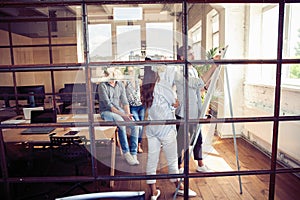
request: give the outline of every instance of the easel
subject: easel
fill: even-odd
[[[209,87],[205,96],[205,99],[201,109],[200,118],[204,118],[205,117],[208,110],[211,99],[215,90],[217,81],[220,75],[221,70],[222,66],[219,66],[214,72],[211,78],[211,83],[210,81]],[[225,77],[226,79],[227,89],[229,100],[230,115],[233,117],[233,113],[231,97],[230,89],[229,84],[229,80],[228,76],[227,67],[224,67]],[[202,124],[198,124],[197,128],[196,135],[192,135],[193,141],[192,146],[189,151],[189,159],[190,159],[198,138],[201,132],[202,126]],[[233,136],[234,142],[234,146],[236,158],[237,166],[237,170],[240,171],[240,167],[239,162],[237,145],[236,140],[236,135],[234,123],[232,123]],[[184,178],[181,178],[177,187],[174,195],[173,198],[175,200],[181,183],[182,183],[183,179]],[[225,55],[228,47],[228,44],[226,47],[221,50],[223,51],[220,58],[224,58]],[[242,187],[241,178],[238,174],[240,190],[240,194],[242,194]]]

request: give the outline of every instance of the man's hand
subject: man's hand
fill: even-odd
[[[215,58],[212,59],[216,60],[220,60],[221,59],[221,55],[219,54],[213,57]]]
[[[112,112],[117,114],[121,116],[124,120],[125,121],[132,121],[133,119],[133,114],[131,114],[129,110],[129,106],[127,106],[126,108],[125,106],[125,111],[126,113],[119,111],[117,108],[113,107],[111,109]]]
[[[213,59],[214,60],[220,60],[221,59],[221,55],[219,54],[217,55],[215,55]],[[212,67],[218,67],[220,65],[218,64],[213,64]]]
[[[129,113],[127,115],[125,112],[122,116],[125,122],[126,121],[132,121],[133,119],[133,114]]]

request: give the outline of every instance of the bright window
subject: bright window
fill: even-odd
[[[134,56],[138,58],[139,58],[141,54],[141,29],[139,25],[134,25],[132,26],[118,26],[116,27],[117,35],[117,55],[116,59],[126,61],[131,60],[128,58]]]
[[[212,39],[213,39],[212,41],[213,47],[219,47],[219,14],[215,14],[212,18],[212,36],[213,34]]]
[[[300,58],[300,26],[299,22],[300,14],[300,5],[298,4],[291,4],[293,5],[288,5],[286,9],[285,22],[285,36],[283,56],[285,58]],[[299,86],[300,84],[300,64],[288,64],[290,65],[285,65],[282,69],[282,82],[287,85],[295,85]]]
[[[202,32],[201,22],[201,21],[199,22],[192,28],[190,32],[193,44],[192,43],[192,47],[194,52],[194,59],[196,60],[200,60],[201,58],[202,49],[202,45],[201,41],[202,35],[201,30]]]
[[[88,31],[89,37],[89,44],[90,58],[92,62],[103,60],[110,60],[112,56],[112,50],[111,29],[111,25],[109,24],[92,24],[88,26],[89,32]]]
[[[146,48],[147,56],[149,56],[155,59],[173,59],[173,23],[169,22],[165,23],[147,23],[146,26],[146,42],[147,40]]]

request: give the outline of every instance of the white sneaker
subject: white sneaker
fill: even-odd
[[[203,167],[197,166],[196,171],[199,172],[213,172],[213,170],[212,170],[205,165],[201,166]]]
[[[139,163],[140,164],[138,160],[137,159],[137,155],[132,155],[132,156],[135,160],[138,166]]]
[[[153,196],[151,196],[151,200],[157,200],[159,198],[160,194],[160,190],[158,188],[157,191],[158,192],[157,195]]]
[[[191,197],[196,197],[197,195],[198,194],[194,191],[190,189],[188,189],[188,196]],[[177,194],[181,196],[184,196],[184,190],[179,189]]]
[[[124,157],[128,164],[131,165],[137,165],[137,163],[135,159],[134,160],[133,156],[128,152],[124,154]]]

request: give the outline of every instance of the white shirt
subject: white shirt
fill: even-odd
[[[197,70],[193,67],[189,67],[188,69],[189,77],[188,87],[189,107],[189,116],[191,119],[195,119],[199,117],[201,109],[202,102],[200,89],[205,85],[203,81],[198,75],[198,74]],[[179,117],[184,117],[184,83],[183,70],[180,70],[176,72],[175,85],[176,85],[177,97],[180,105],[179,106],[176,110],[176,115],[181,116]]]
[[[154,91],[153,95],[154,97],[152,105],[148,111],[148,116],[149,120],[171,120],[175,119],[175,110],[172,104],[174,104],[176,100],[175,98],[176,96],[173,90],[174,81],[175,73],[175,66],[165,66],[164,71],[158,71],[159,76],[159,80],[154,87]],[[172,129],[176,131],[176,125],[148,125],[146,134],[153,136],[158,136],[162,137],[169,133]]]

